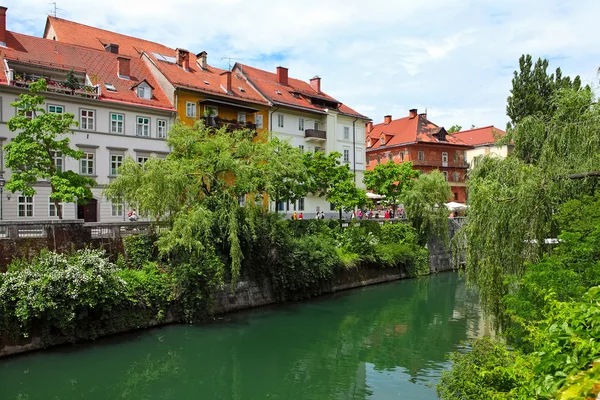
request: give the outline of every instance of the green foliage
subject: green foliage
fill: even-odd
[[[458,125],[453,125],[446,131],[450,134],[454,133],[459,132],[462,130],[462,126]]]
[[[78,80],[75,76],[74,71],[72,68],[71,70],[67,72],[65,83],[65,87],[75,90],[80,88],[80,85]]]
[[[84,152],[70,148],[70,138],[61,136],[72,133],[70,128],[78,125],[72,114],[61,114],[47,113],[42,106],[46,100],[37,93],[47,90],[46,81],[42,79],[31,84],[30,89],[30,94],[20,94],[18,100],[10,105],[18,109],[17,114],[8,121],[8,130],[19,133],[5,148],[6,167],[12,170],[10,178],[4,188],[13,193],[18,191],[27,196],[33,196],[36,192],[34,185],[41,179],[48,179],[52,190],[50,197],[56,204],[83,201],[92,198],[91,188],[96,184],[93,179],[79,175],[72,171],[61,171],[57,169],[54,160],[54,155],[59,154],[63,157],[69,157],[79,161]],[[62,208],[57,206],[58,216],[62,219]]]
[[[410,190],[415,181],[419,176],[419,171],[412,169],[412,162],[407,162],[400,164],[396,164],[392,159],[387,162],[388,163],[376,165],[374,169],[365,172],[363,181],[368,189],[372,190],[376,193],[386,197],[381,201],[385,204],[392,206],[394,210],[408,190]]]
[[[154,247],[154,242],[151,236],[144,234],[129,236],[123,238],[123,242],[125,253],[127,256],[127,260],[132,267],[136,268],[140,268],[151,261],[153,259]]]
[[[420,242],[425,244],[429,235],[434,235],[447,238],[448,226],[448,211],[444,204],[451,198],[451,191],[449,186],[443,175],[440,171],[435,170],[429,173],[420,175],[418,179],[414,182],[412,188],[405,194],[404,204],[407,215],[411,224],[419,234]]]

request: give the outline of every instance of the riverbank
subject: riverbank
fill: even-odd
[[[97,338],[170,324],[184,322],[182,315],[170,308],[161,320],[154,318],[149,318],[144,321],[144,317],[132,320],[138,322],[133,324],[114,324],[107,321],[104,328],[99,327],[93,338],[84,338],[73,336],[48,336],[38,332],[34,332],[26,338],[12,339],[5,334],[0,339],[0,358],[43,349],[54,346],[80,342]],[[248,280],[241,280],[233,292],[227,289],[218,291],[215,295],[214,316],[280,303],[275,295],[271,284],[266,280],[259,282]],[[398,268],[389,268],[385,269],[372,267],[356,268],[336,271],[329,281],[324,282],[319,291],[319,295],[323,295],[356,288],[404,279],[409,277],[405,272]],[[134,314],[139,311],[132,310]]]

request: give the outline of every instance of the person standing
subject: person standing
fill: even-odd
[[[356,218],[356,214],[354,210],[352,210],[351,215],[351,219],[355,219]]]
[[[298,220],[303,220],[303,214],[301,211],[298,216]]]
[[[361,220],[363,216],[362,210],[360,208],[357,212],[357,216],[359,220]]]
[[[390,217],[389,211],[387,210],[386,209],[384,216],[385,219],[389,219]]]
[[[293,220],[297,220],[297,213],[294,211],[291,218]]]

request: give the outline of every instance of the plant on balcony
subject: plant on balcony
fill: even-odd
[[[8,127],[10,131],[18,133],[14,140],[5,146],[6,154],[6,167],[12,170],[12,175],[4,187],[11,192],[21,192],[23,196],[34,196],[36,192],[35,186],[40,179],[48,179],[51,187],[50,199],[54,202],[58,217],[62,220],[62,210],[61,203],[72,203],[78,201],[84,201],[92,197],[91,187],[95,185],[95,181],[90,178],[81,176],[72,171],[62,171],[56,168],[54,155],[59,153],[61,157],[70,157],[78,161],[83,156],[83,152],[71,148],[69,138],[63,135],[73,134],[71,127],[77,126],[74,116],[68,113],[60,115],[46,112],[42,106],[46,100],[37,93],[47,91],[47,83],[43,78],[30,85],[30,94],[19,94],[19,100],[10,105],[18,110],[17,115],[8,121]],[[34,118],[29,118],[27,114],[31,114]]]
[[[67,72],[65,83],[64,81],[64,86],[73,90],[73,91],[79,89],[81,86],[78,80],[75,76],[74,71],[72,68],[68,73]]]

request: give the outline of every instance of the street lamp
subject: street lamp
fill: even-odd
[[[3,207],[2,203],[3,199],[3,189],[6,181],[5,180],[2,174],[0,174],[0,220],[4,219],[3,218]]]

